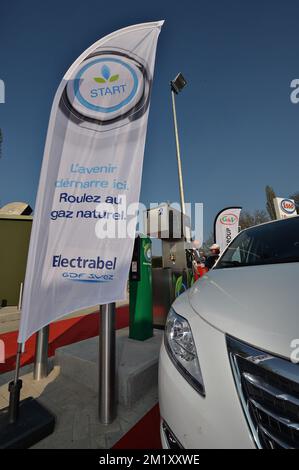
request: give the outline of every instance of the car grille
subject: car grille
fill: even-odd
[[[233,338],[227,336],[227,345],[231,364],[240,399],[250,428],[257,447],[267,449],[283,449],[299,448],[299,365],[257,349]]]

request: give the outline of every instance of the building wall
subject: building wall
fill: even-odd
[[[9,306],[18,305],[20,285],[24,280],[32,222],[32,217],[28,216],[11,216],[1,215],[0,218],[0,305],[6,301]]]

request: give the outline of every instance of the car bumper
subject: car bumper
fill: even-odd
[[[206,397],[201,396],[183,377],[171,361],[163,343],[160,354],[159,377],[159,396],[161,416],[161,437],[163,448],[171,448],[169,441],[169,431],[181,447],[198,449],[211,448],[256,448],[254,444],[236,389],[229,361],[224,334],[209,325],[198,316],[187,302],[180,301],[174,304],[174,309],[188,320],[192,330],[204,382]],[[168,432],[165,432],[164,422],[167,426]]]

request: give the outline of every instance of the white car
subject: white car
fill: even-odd
[[[164,343],[161,347],[159,373],[159,394],[161,418],[161,435],[163,447],[172,449],[187,448],[199,449],[208,448],[299,448],[299,238],[299,216],[287,219],[268,223],[244,230],[235,238],[223,254],[214,269],[194,284],[191,289],[176,299],[169,313],[165,330]]]

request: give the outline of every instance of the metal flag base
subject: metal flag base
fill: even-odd
[[[9,407],[0,410],[0,449],[27,449],[52,433],[53,433],[55,425],[55,416],[38,402],[38,401],[31,397],[20,402],[18,408],[18,416],[16,421],[12,423],[10,421],[10,412]]]
[[[9,406],[4,409],[0,410],[0,449],[26,449],[53,433],[55,425],[55,416],[35,399],[31,397],[20,402],[20,393],[22,386],[22,381],[19,377],[21,362],[22,344],[18,343],[16,362],[15,375],[14,380],[9,383]]]

